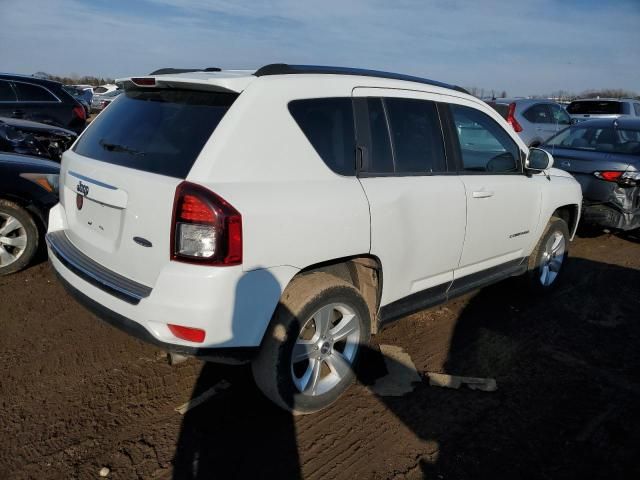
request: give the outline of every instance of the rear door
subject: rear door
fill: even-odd
[[[109,269],[143,284],[153,286],[161,268],[168,263],[170,254],[170,233],[174,197],[177,185],[186,177],[204,145],[238,94],[162,88],[147,88],[129,89],[115,100],[110,107],[95,119],[75,144],[73,150],[64,153],[61,183],[60,201],[65,208],[68,226],[67,236],[77,248]],[[151,248],[146,248],[135,242],[134,237],[139,237],[151,243]]]
[[[464,187],[457,175],[448,168],[446,151],[435,96],[423,93],[398,90],[355,88],[354,93],[358,143],[361,162],[359,177],[370,205],[371,223],[371,253],[381,259],[384,273],[384,285],[381,304],[385,305],[404,297],[435,287],[435,294],[443,294],[453,278],[453,272],[460,258],[465,226],[465,206]]]
[[[449,108],[455,142],[458,147],[459,173],[465,187],[467,212],[466,232],[463,251],[459,267],[455,274],[456,278],[491,268],[526,256],[539,220],[542,184],[546,179],[540,176],[526,176],[523,171],[521,150],[518,145],[498,122],[488,114],[471,105],[451,104]]]

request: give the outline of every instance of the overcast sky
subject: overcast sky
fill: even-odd
[[[562,89],[577,92],[592,88],[623,88],[640,92],[640,0],[324,0],[313,2],[298,0],[236,1],[230,0],[0,0],[2,23],[0,31],[0,71],[31,74],[39,70],[59,75],[74,74],[118,77],[146,73],[160,67],[192,67],[253,68],[275,62],[353,66],[409,73],[464,86],[507,91],[511,95],[545,94]]]

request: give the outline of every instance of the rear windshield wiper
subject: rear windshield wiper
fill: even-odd
[[[145,153],[141,151],[130,148],[126,146],[112,143],[105,142],[103,138],[98,143],[106,150],[112,152],[119,152],[128,153],[132,155],[144,155]]]

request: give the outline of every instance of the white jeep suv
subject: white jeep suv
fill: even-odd
[[[89,126],[63,158],[60,180],[60,203],[51,210],[47,238],[50,261],[69,292],[100,317],[138,337],[175,352],[220,361],[251,361],[256,382],[268,398],[295,413],[311,413],[335,401],[354,379],[353,368],[361,348],[382,324],[510,276],[525,274],[541,292],[555,286],[580,215],[581,189],[569,173],[551,168],[552,159],[544,150],[529,150],[497,112],[460,88],[419,78],[368,70],[275,64],[254,71],[196,71],[123,79],[124,92]]]

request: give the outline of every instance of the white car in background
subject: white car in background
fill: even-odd
[[[284,409],[308,414],[330,405],[354,380],[353,368],[364,345],[386,323],[480,287],[514,275],[525,274],[536,291],[547,291],[557,284],[580,213],[581,188],[569,173],[551,168],[553,158],[543,150],[529,149],[497,112],[459,87],[414,77],[359,69],[273,64],[253,72],[199,71],[123,79],[124,93],[91,123],[62,161],[59,204],[51,210],[47,240],[51,262],[68,291],[100,317],[138,337],[172,351],[216,361],[251,361],[256,382],[266,396]]]
[[[119,87],[115,84],[106,84],[95,87],[94,86],[93,91],[94,95],[102,95],[116,90]]]

